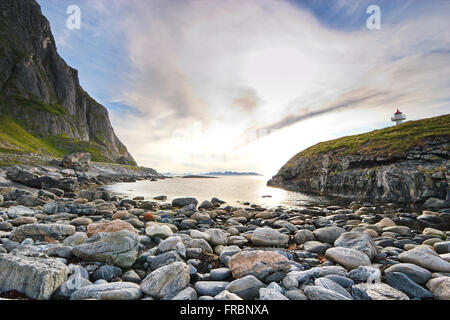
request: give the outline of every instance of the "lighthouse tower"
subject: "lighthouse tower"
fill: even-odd
[[[396,123],[396,125],[403,123],[404,120],[406,120],[406,115],[402,113],[398,108],[393,117],[391,117],[391,121]]]

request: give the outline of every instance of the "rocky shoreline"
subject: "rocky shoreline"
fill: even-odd
[[[149,169],[129,176],[125,173],[99,178],[112,167],[91,164],[89,171],[82,173],[69,169],[34,167],[11,167],[5,175],[29,186],[16,184],[0,187],[0,299],[75,300],[95,299],[106,300],[367,300],[450,299],[450,208],[444,208],[433,211],[408,209],[392,204],[351,203],[348,207],[329,205],[266,208],[256,204],[231,206],[217,198],[200,202],[194,198],[181,198],[170,201],[164,195],[148,201],[142,197],[124,198],[101,189],[85,189],[97,185],[130,179],[157,179],[163,177]]]

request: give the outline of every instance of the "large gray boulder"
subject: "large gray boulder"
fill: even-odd
[[[139,236],[136,234],[128,230],[121,230],[116,232],[110,233],[101,232],[96,234],[82,244],[75,246],[73,250],[73,254],[82,259],[88,261],[103,262],[115,265],[119,267],[126,268],[131,267],[137,259],[138,253]]]
[[[330,260],[343,266],[348,269],[355,269],[361,266],[367,266],[371,265],[369,257],[364,253],[360,251],[353,249],[338,247],[328,249],[325,253],[325,257]]]
[[[342,233],[336,240],[333,245],[336,247],[341,247],[353,249],[358,250],[366,254],[369,258],[371,260],[377,255],[377,250],[371,236],[367,233],[351,231],[351,232]]]
[[[288,244],[289,236],[281,233],[271,228],[266,227],[264,228],[259,228],[255,229],[252,235],[251,239],[252,243],[256,246],[267,247],[275,246],[280,247],[286,247]]]
[[[14,229],[11,235],[11,239],[15,241],[22,241],[27,238],[30,238],[34,240],[41,240],[48,241],[52,239],[57,240],[61,240],[75,233],[75,226],[70,225],[66,224],[36,224],[30,224],[22,225]]]
[[[431,271],[442,272],[450,272],[450,263],[441,258],[430,246],[424,245],[420,245],[411,250],[403,252],[397,256],[401,262],[410,263],[417,265]]]
[[[88,299],[105,300],[139,300],[142,296],[142,292],[139,285],[131,282],[114,282],[112,283],[108,283],[92,285],[83,287],[76,291],[70,296],[70,300],[84,300]]]
[[[89,170],[90,163],[91,157],[90,153],[75,153],[67,155],[62,159],[62,160],[60,165],[63,167],[85,172]]]
[[[173,207],[177,207],[181,208],[185,206],[190,204],[194,204],[195,206],[198,204],[198,200],[195,198],[189,197],[185,197],[187,198],[179,198],[173,199],[172,204]]]
[[[150,296],[161,299],[161,298],[170,299],[187,286],[190,280],[189,267],[188,265],[182,262],[175,262],[169,265],[164,266],[150,273],[141,283],[141,288],[144,293]]]
[[[361,283],[352,287],[352,293],[353,297],[357,300],[409,300],[408,296],[399,290],[395,289],[388,285],[383,283],[373,283],[375,284],[367,283]]]
[[[60,285],[66,281],[68,272],[67,266],[61,262],[42,253],[22,251],[20,253],[15,250],[8,254],[0,254],[0,292],[15,290],[22,293],[31,298],[39,300],[49,300]]]
[[[265,287],[265,285],[253,275],[248,275],[244,277],[233,281],[227,285],[225,289],[231,293],[233,293],[246,300],[254,299],[259,296],[259,290]]]

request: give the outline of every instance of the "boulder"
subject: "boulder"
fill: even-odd
[[[24,216],[32,216],[35,214],[34,210],[22,205],[18,205],[18,206],[8,208],[7,210],[7,214],[10,219],[13,219]]]
[[[339,237],[334,243],[334,247],[340,247],[353,249],[358,250],[366,254],[369,258],[371,260],[377,255],[377,250],[371,236],[366,233],[360,232],[355,232],[353,231],[351,232],[342,233]]]
[[[67,155],[62,159],[62,160],[60,165],[63,167],[85,172],[89,170],[90,163],[91,157],[90,153],[75,153]]]
[[[97,284],[83,287],[76,291],[70,296],[70,300],[85,300],[89,299],[104,300],[139,300],[142,296],[142,292],[139,285],[135,283],[129,282],[115,282],[109,283]]]
[[[402,292],[389,286],[389,285],[382,283],[368,284],[370,283],[363,283],[352,286],[352,293],[353,297],[357,300],[409,300],[408,296]]]
[[[309,300],[352,300],[352,299],[333,290],[328,289],[320,286],[307,286],[304,290],[305,295],[307,296]]]
[[[398,255],[398,259],[402,262],[411,263],[419,266],[431,271],[442,272],[450,272],[450,263],[441,258],[430,246],[424,245],[420,245],[408,251],[403,252]]]
[[[127,268],[133,265],[137,258],[139,239],[138,235],[128,230],[121,230],[113,233],[97,233],[82,244],[75,246],[73,250],[73,253],[80,258],[87,261],[103,262],[115,265],[120,267]]]
[[[275,246],[280,247],[287,247],[289,239],[289,236],[281,233],[271,228],[258,228],[254,230],[251,239],[252,243],[256,246],[267,247]]]
[[[345,233],[345,229],[339,227],[331,226],[329,227],[325,227],[314,230],[313,233],[317,240],[321,242],[326,243],[332,244],[338,239],[341,234]]]
[[[164,298],[169,299],[173,297],[188,285],[190,280],[189,267],[188,265],[182,262],[175,262],[170,265],[164,266],[152,272],[142,281],[141,286],[142,291],[148,295],[157,298]]]
[[[361,266],[368,266],[372,264],[368,256],[364,253],[360,251],[354,249],[339,247],[329,248],[325,253],[325,257],[330,260],[343,266],[348,269],[355,269]]]
[[[25,224],[27,225],[22,225],[14,229],[11,234],[11,239],[15,241],[22,241],[27,238],[30,238],[34,240],[40,240],[47,241],[60,240],[65,238],[75,233],[75,227],[71,225],[63,224]]]
[[[259,290],[266,286],[262,282],[252,275],[248,275],[244,277],[236,280],[235,280],[227,285],[226,290],[237,295],[245,300],[249,300],[257,298],[259,295]]]
[[[44,254],[31,253],[27,252],[16,252],[14,250],[8,254],[0,254],[0,292],[4,292],[14,290],[22,293],[31,298],[39,300],[49,300],[60,285],[66,281],[68,272],[67,266],[56,259],[50,258]]]
[[[184,198],[179,198],[173,199],[172,204],[173,207],[177,207],[181,208],[185,206],[190,204],[194,204],[195,206],[198,204],[198,200],[194,198],[190,197],[186,197]]]
[[[128,230],[137,234],[138,234],[138,232],[130,223],[120,220],[114,220],[112,221],[103,222],[97,223],[92,223],[87,226],[87,233],[88,237],[91,237],[96,234],[102,232],[112,233],[115,232],[122,230]]]
[[[229,260],[228,265],[234,278],[236,279],[244,277],[248,275],[252,275],[261,280],[263,280],[272,273],[280,271],[288,272],[291,266],[289,260],[284,256],[276,252],[270,251],[254,250],[256,251],[242,251],[233,255]]]

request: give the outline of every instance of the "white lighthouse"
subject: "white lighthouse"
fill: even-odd
[[[393,117],[391,117],[391,121],[396,123],[396,125],[403,123],[404,120],[406,120],[406,115],[402,113],[398,108]]]

